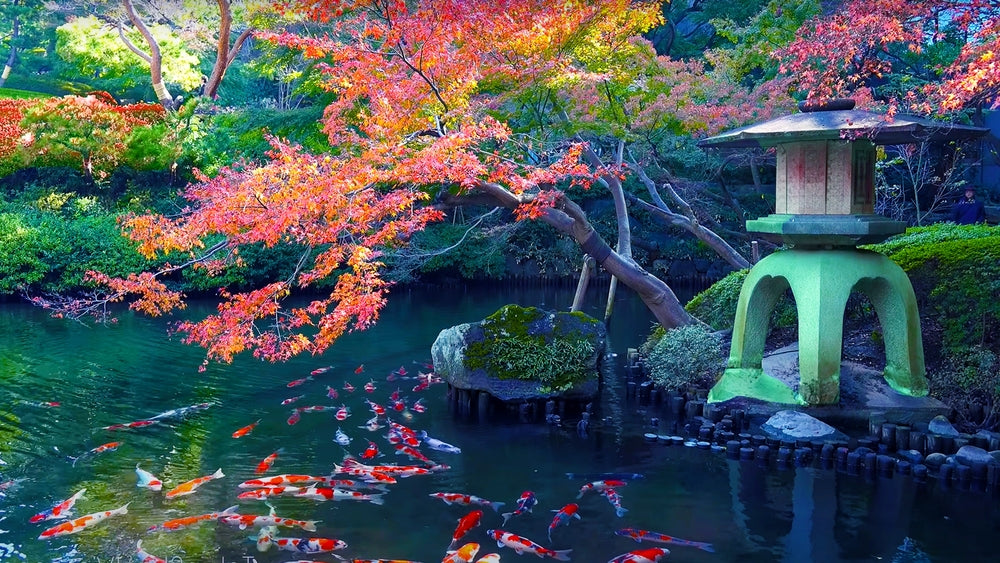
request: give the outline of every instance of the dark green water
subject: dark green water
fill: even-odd
[[[642,546],[612,533],[621,527],[635,527],[714,544],[715,554],[674,545],[669,561],[997,561],[995,536],[1000,527],[999,503],[988,495],[941,490],[900,478],[873,480],[810,467],[783,471],[727,460],[717,452],[644,442],[650,418],[664,413],[627,401],[619,370],[605,387],[590,433],[580,437],[569,420],[563,427],[498,420],[482,423],[455,418],[448,410],[443,384],[413,394],[413,381],[388,383],[385,376],[401,366],[416,373],[441,328],[481,318],[507,302],[555,308],[568,308],[572,289],[448,289],[401,291],[394,295],[376,328],[341,339],[323,358],[303,358],[278,366],[247,359],[197,372],[203,354],[166,337],[167,321],[126,315],[117,326],[91,328],[48,318],[43,311],[13,303],[0,310],[0,460],[0,482],[14,481],[0,500],[0,560],[39,562],[134,561],[136,539],[151,553],[175,562],[286,562],[311,557],[283,551],[257,552],[252,532],[209,522],[176,532],[145,534],[146,528],[174,518],[221,510],[236,503],[237,483],[254,477],[255,466],[270,453],[284,447],[270,473],[327,474],[346,452],[332,440],[338,426],[354,440],[347,450],[358,456],[371,438],[386,454],[378,463],[410,463],[406,457],[394,455],[383,434],[358,428],[370,417],[366,397],[384,405],[397,386],[412,400],[422,396],[428,412],[404,417],[390,410],[390,417],[463,449],[461,454],[424,451],[451,470],[402,480],[385,495],[385,505],[284,498],[275,501],[279,516],[322,521],[316,534],[281,528],[279,536],[340,538],[349,544],[344,557],[441,561],[458,519],[471,508],[447,505],[428,496],[435,491],[462,492],[505,503],[510,511],[523,490],[534,490],[539,502],[532,513],[514,518],[504,529],[557,549],[573,549],[573,561],[598,563]],[[553,511],[574,500],[585,479],[567,479],[565,472],[639,472],[647,476],[619,490],[627,513],[620,519],[606,500],[592,492],[579,501],[582,519],[555,530],[551,546],[545,538]],[[55,521],[29,525],[28,518],[83,489],[88,493],[76,506],[77,516],[130,504],[127,513],[76,534],[46,541],[35,538]],[[647,332],[652,320],[636,298],[622,295],[610,333],[611,347],[621,356]],[[136,486],[135,463],[166,481],[165,489],[221,468],[227,477],[203,485],[195,494],[175,501]],[[208,401],[214,405],[187,417],[144,428],[113,432],[100,427],[147,418],[163,411]],[[304,394],[294,406],[348,404],[354,414],[341,424],[328,413],[303,413],[295,426],[286,423],[291,407],[279,405],[283,399]],[[462,540],[482,543],[480,555],[499,550],[504,561],[522,561],[509,548],[496,549],[485,530],[501,527],[501,517],[486,508],[482,524]],[[74,467],[67,458],[114,440],[124,442],[119,449],[81,459]],[[296,389],[285,384],[327,364],[335,368]],[[332,401],[325,397],[326,384],[340,389],[347,380],[357,389]],[[267,508],[258,501],[238,502],[243,514],[266,514]],[[260,418],[260,425],[238,441],[230,434]],[[587,312],[604,311],[599,291],[591,294]],[[369,396],[361,387],[371,378],[378,388]],[[57,409],[32,405],[41,401],[58,401]],[[190,315],[203,314],[208,304],[192,306]],[[330,554],[311,556],[318,561],[335,561]]]

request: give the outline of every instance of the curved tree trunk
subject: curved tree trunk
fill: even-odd
[[[213,99],[217,98],[218,90],[225,75],[244,43],[252,33],[253,29],[249,28],[241,32],[231,47],[229,43],[232,29],[232,17],[231,4],[229,0],[217,0],[220,14],[219,34],[217,43],[216,58],[212,71],[205,84],[203,94]]]
[[[11,45],[9,56],[0,75],[0,88],[3,87],[10,74],[17,57],[17,49],[16,45],[19,34],[19,16],[14,16],[12,24]],[[18,5],[18,0],[13,0],[14,5]]]
[[[162,57],[158,43],[152,35],[148,28],[137,14],[131,0],[121,0],[130,21],[138,30],[148,45],[150,51],[147,55],[126,39],[119,27],[120,36],[125,42],[128,47],[149,63],[153,89],[160,104],[168,110],[174,109],[173,99],[166,87],[162,73]]]

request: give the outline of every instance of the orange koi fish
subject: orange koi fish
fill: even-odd
[[[68,457],[72,460],[73,467],[79,460],[89,456],[94,455],[109,451],[114,451],[123,444],[123,442],[119,442],[111,442],[101,445],[75,457],[71,456]]]
[[[450,505],[455,504],[466,505],[475,504],[490,507],[499,513],[499,508],[505,504],[505,502],[491,501],[472,495],[460,493],[448,492],[436,492],[429,495],[433,498],[439,499]]]
[[[272,497],[279,496],[286,494],[291,495],[295,494],[306,489],[300,487],[290,486],[280,486],[278,487],[266,487],[243,492],[237,495],[237,499],[242,500],[266,500]]]
[[[335,464],[333,474],[344,474],[358,477],[366,481],[387,484],[394,484],[397,482],[395,478],[387,474],[373,470],[370,466],[366,466],[356,462],[348,466],[348,460],[344,460],[346,465],[342,466]]]
[[[449,550],[454,549],[455,544],[473,528],[479,526],[483,512],[477,509],[471,511],[460,519],[458,520],[458,524],[453,534],[453,538],[448,548]]]
[[[239,429],[232,434],[232,438],[237,439],[249,434],[261,421],[259,418],[257,421],[253,423]]]
[[[128,502],[124,505],[116,509],[94,513],[69,521],[57,525],[42,532],[38,539],[51,539],[57,537],[76,533],[88,527],[95,525],[108,518],[114,516],[127,514],[127,510]]]
[[[147,529],[147,533],[163,531],[176,531],[196,524],[205,521],[216,520],[224,515],[233,513],[237,507],[233,506],[222,512],[213,512],[200,515],[188,516],[170,520],[158,525],[151,526]]]
[[[561,561],[570,561],[569,553],[573,550],[551,550],[540,545],[528,539],[509,532],[497,529],[487,530],[487,535],[497,541],[498,546],[502,547],[505,546],[511,548],[519,555],[526,553],[536,554],[539,557],[549,557]]]
[[[448,551],[446,556],[442,561],[442,563],[471,563],[478,552],[480,547],[479,543],[467,543],[456,551]]]
[[[138,462],[136,465],[135,471],[138,477],[137,483],[137,487],[144,487],[157,492],[161,490],[163,484],[161,480],[156,477],[151,473],[140,468]]]
[[[476,563],[500,563],[500,557],[499,553],[490,553],[476,560]]]
[[[654,563],[670,553],[669,550],[662,548],[649,548],[634,551],[620,555],[608,561],[608,563]]]
[[[255,470],[255,474],[262,474],[268,471],[273,464],[276,460],[279,455],[284,452],[284,448],[280,448],[272,453],[259,463]]]
[[[382,465],[368,466],[363,464],[352,458],[344,459],[344,468],[358,468],[371,473],[399,476],[403,478],[415,475],[425,475],[431,473],[431,469],[417,466],[407,465],[403,466],[399,465]]]
[[[315,476],[294,474],[283,474],[264,478],[247,480],[239,484],[238,488],[244,489],[249,488],[274,487],[303,484],[318,482],[326,482],[328,478]]]
[[[225,476],[219,467],[213,474],[206,476],[196,478],[181,484],[165,494],[165,498],[170,499],[191,494],[195,492],[195,490],[203,484],[209,481],[222,478]]]
[[[297,520],[281,517],[274,515],[247,515],[230,512],[219,516],[218,520],[223,523],[243,529],[250,527],[275,526],[294,527],[300,528],[306,531],[312,532],[316,531],[316,524],[319,521],[307,521]]]
[[[138,539],[136,548],[137,550],[136,555],[139,559],[141,563],[168,563],[165,559],[160,558],[150,554],[142,549],[142,541]]]
[[[313,486],[302,490],[294,494],[294,496],[304,498],[320,501],[332,500],[336,501],[347,500],[353,500],[370,502],[373,504],[380,505],[385,504],[381,494],[365,494],[357,491],[334,488],[317,487]]]
[[[74,505],[83,495],[86,489],[82,489],[69,498],[49,509],[34,515],[28,521],[34,523],[48,520],[65,518],[69,516]]]

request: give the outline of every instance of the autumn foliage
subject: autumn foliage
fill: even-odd
[[[24,133],[20,123],[23,118],[25,109],[34,103],[32,100],[14,99],[0,99],[0,176],[10,172],[13,164],[12,159],[18,144]]]

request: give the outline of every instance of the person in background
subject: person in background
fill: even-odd
[[[951,220],[958,224],[973,224],[985,222],[985,208],[983,202],[975,199],[975,190],[971,187],[966,187],[963,197],[952,207]]]

